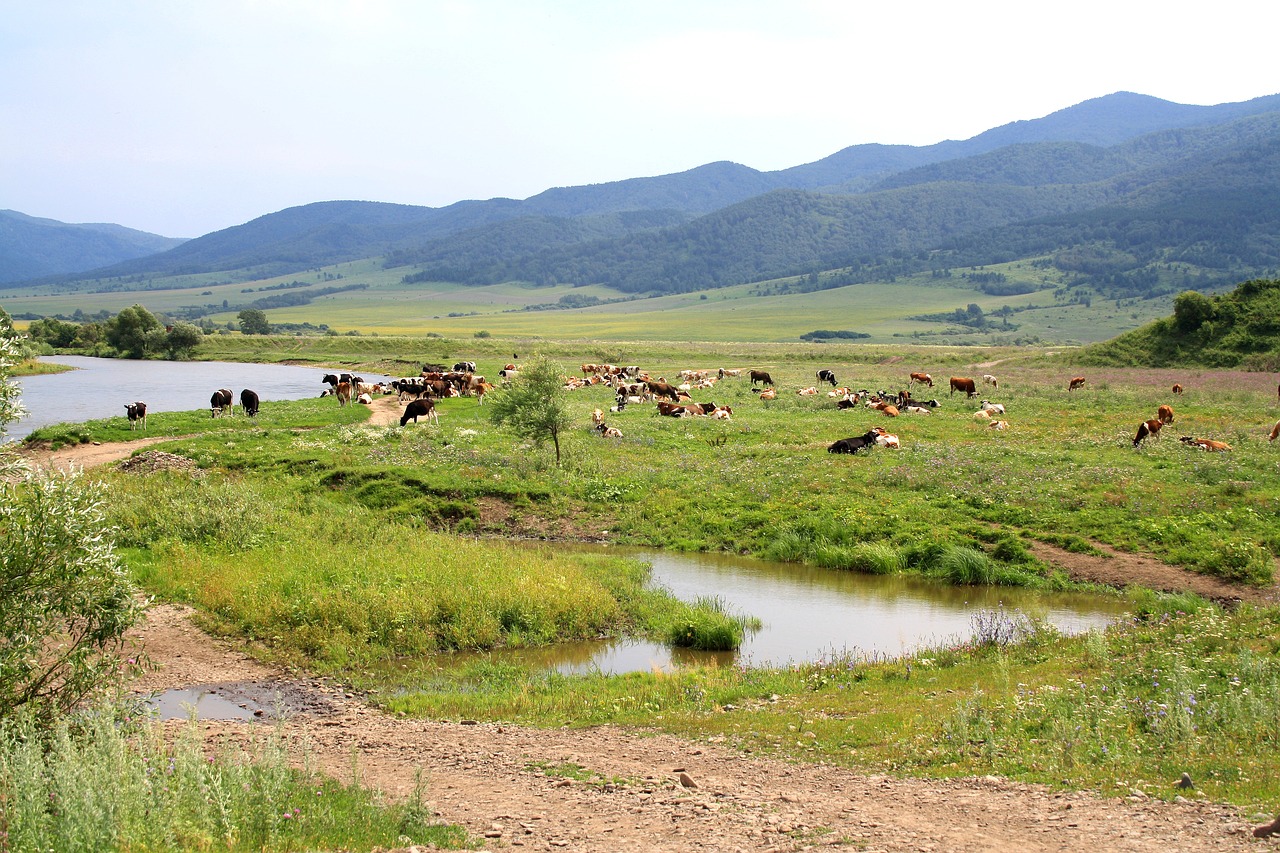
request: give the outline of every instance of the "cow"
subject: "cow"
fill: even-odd
[[[322,378],[322,383],[330,385],[331,389],[335,389],[339,381],[339,377],[335,374],[325,374]]]
[[[1003,430],[1009,428],[1009,422],[1004,420],[991,420],[988,425],[991,428],[998,430]]]
[[[1073,391],[1084,386],[1086,381],[1085,377],[1081,376],[1074,377],[1069,380],[1069,385],[1068,390]]]
[[[604,415],[603,411],[597,408],[592,411],[591,416],[592,423],[594,427],[597,427],[604,422]]]
[[[1158,419],[1152,419],[1143,422],[1139,426],[1133,442],[1135,448],[1139,447],[1142,441],[1148,438],[1158,439],[1160,431],[1164,423]]]
[[[930,374],[921,372],[911,372],[909,380],[909,388],[918,383],[924,384],[929,387],[933,387],[933,381]]]
[[[259,397],[257,393],[249,389],[243,389],[240,396],[241,405],[245,415],[251,417],[255,417],[259,410]]]
[[[983,383],[992,386],[993,389],[998,389],[998,380],[994,375],[988,374],[983,374],[982,379]]]
[[[1269,441],[1274,442],[1280,435],[1280,421],[1277,421],[1276,425],[1272,429],[1269,436]]]
[[[340,407],[344,406],[350,402],[352,397],[352,384],[347,381],[340,381],[336,389],[336,394]]]
[[[980,410],[986,412],[991,415],[998,414],[1007,414],[1003,404],[992,403],[984,399],[981,403]]]
[[[360,393],[356,398],[356,403],[363,405],[371,406],[373,402],[373,399],[371,395],[367,393]]]
[[[952,395],[957,391],[963,391],[968,398],[976,395],[975,381],[971,378],[957,377],[950,377],[950,395]]]
[[[1172,393],[1175,395],[1181,395],[1183,392],[1183,385],[1175,383],[1172,387]]]
[[[771,386],[775,385],[769,373],[765,371],[752,369],[749,373],[750,384],[753,386],[758,382]]]
[[[899,439],[897,435],[886,433],[879,433],[876,438],[875,441],[878,446],[894,449],[900,449],[900,444]]]
[[[841,439],[831,444],[828,448],[828,453],[844,453],[853,454],[864,448],[876,446],[876,440],[881,433],[876,430],[871,430],[861,436]]]
[[[601,433],[601,437],[612,438],[619,438],[623,437],[623,433],[619,429],[609,426],[602,421],[594,428]]]
[[[926,406],[912,405],[907,405],[902,411],[909,413],[931,415],[932,413],[932,409]]]
[[[741,369],[732,369],[718,368],[718,379],[723,379],[727,377],[738,377],[741,373]]]
[[[713,419],[723,420],[728,421],[732,419],[732,409],[728,406],[721,406],[713,409],[709,414]]]
[[[770,388],[760,392],[759,399],[763,401],[767,401],[776,399],[777,393],[776,388]]]
[[[220,414],[233,413],[233,399],[232,392],[228,389],[219,389],[212,394],[211,399],[211,417],[216,417]]]
[[[426,417],[428,421],[433,421],[439,426],[438,416],[432,400],[428,398],[421,398],[409,402],[400,420],[400,426],[404,427],[410,419],[416,424],[419,417]]]
[[[477,369],[475,362],[469,361],[461,361],[454,364],[452,370],[456,372],[475,373]]]
[[[1174,420],[1174,412],[1171,406],[1167,405],[1162,405],[1158,407],[1157,418],[1162,424],[1171,424]]]
[[[483,405],[484,398],[490,391],[494,390],[496,386],[486,382],[482,381],[473,387],[478,405]]]
[[[124,404],[129,422],[129,429],[133,430],[139,427],[146,429],[147,408],[145,402],[138,401],[131,404]]]
[[[833,387],[837,385],[837,381],[834,372],[828,369],[822,369],[817,372],[816,377],[819,382],[827,382]]]
[[[669,383],[659,380],[645,380],[644,384],[649,393],[655,397],[664,397],[669,399],[674,402],[679,402],[679,392],[677,388]]]
[[[1207,452],[1223,452],[1232,450],[1230,445],[1219,441],[1207,439],[1201,439],[1183,435],[1180,439],[1181,442],[1190,446],[1195,446]]]
[[[879,408],[887,417],[898,417],[901,411],[895,406],[891,404],[885,404]]]
[[[809,386],[809,387],[796,390],[799,396],[816,396],[818,392],[815,386]]]

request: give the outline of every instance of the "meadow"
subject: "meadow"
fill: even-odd
[[[1279,414],[1271,375],[1196,370],[1088,369],[1085,389],[1068,392],[1066,379],[1077,372],[1060,356],[1010,349],[795,345],[538,342],[524,339],[258,339],[214,336],[208,357],[256,359],[274,343],[281,359],[383,368],[470,356],[491,378],[513,352],[550,355],[570,374],[585,360],[636,364],[670,378],[680,369],[763,368],[778,380],[779,398],[763,402],[741,377],[694,395],[733,407],[732,421],[660,418],[648,404],[609,413],[613,392],[597,386],[566,393],[573,421],[559,466],[549,450],[493,427],[472,397],[440,401],[441,425],[364,427],[362,408],[341,409],[330,399],[265,405],[258,423],[167,413],[165,450],[195,459],[204,475],[100,473],[112,485],[111,516],[135,575],[154,595],[195,604],[209,628],[246,641],[255,654],[340,676],[394,710],[414,715],[512,720],[540,725],[621,722],[728,740],[745,749],[922,775],[986,773],[1119,793],[1154,787],[1189,771],[1208,796],[1249,806],[1272,802],[1280,790],[1273,708],[1280,682],[1275,609],[1244,606],[1229,611],[1191,597],[1129,591],[1134,617],[1104,632],[1066,639],[1023,614],[992,613],[975,623],[972,641],[892,661],[842,657],[776,670],[716,668],[575,678],[480,662],[462,671],[381,665],[443,649],[536,645],[564,638],[635,634],[675,639],[683,622],[718,618],[709,602],[688,609],[645,593],[643,565],[556,550],[513,548],[504,539],[603,541],[688,550],[721,550],[818,565],[834,571],[913,572],[958,584],[998,583],[1067,589],[1071,579],[1030,552],[1036,540],[1088,553],[1106,545],[1247,585],[1270,586],[1280,545],[1280,451],[1265,438]],[[928,370],[942,385],[916,394],[942,402],[932,414],[889,417],[864,408],[841,412],[824,392],[802,398],[819,368],[834,369],[841,386],[897,390],[911,371]],[[1005,404],[1009,429],[995,430],[973,417],[978,401],[946,394],[946,375],[999,376],[986,398]],[[826,452],[831,441],[885,425],[900,437],[902,447],[840,457]],[[1161,439],[1133,448],[1134,429],[1167,402],[1177,415]],[[1177,442],[1179,434],[1224,439],[1233,451],[1208,455]],[[75,428],[90,440],[120,439],[122,417]],[[607,441],[591,428],[590,412],[599,407],[624,437]]]

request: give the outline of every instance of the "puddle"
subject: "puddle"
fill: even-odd
[[[147,706],[160,720],[189,719],[194,708],[195,718],[202,720],[252,720],[266,717],[267,710],[252,702],[244,701],[242,696],[238,701],[220,695],[211,688],[203,687],[168,690],[147,699]]]

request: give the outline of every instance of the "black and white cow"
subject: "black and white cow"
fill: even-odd
[[[243,389],[240,396],[241,405],[245,415],[251,417],[255,417],[259,410],[259,397],[257,393],[249,389]]]
[[[833,371],[828,369],[820,369],[816,375],[819,382],[829,382],[832,387],[837,386],[837,380]]]
[[[212,394],[211,399],[211,417],[216,417],[221,414],[233,413],[233,399],[232,391],[228,389],[220,389]]]
[[[140,401],[130,404],[125,404],[126,411],[131,430],[138,428],[139,423],[144,431],[146,427],[147,408],[145,402]]]

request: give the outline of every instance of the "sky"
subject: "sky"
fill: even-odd
[[[1116,91],[1130,91],[1184,104],[1218,104],[1280,93],[1274,46],[1274,13],[1252,1],[1205,4],[1082,0],[1072,3],[821,0],[561,0],[0,0],[0,208],[65,222],[110,222],[171,237],[195,237],[293,206],[338,198],[441,207],[463,199],[526,198],[546,189],[673,173],[726,159],[766,172],[807,163],[861,143],[927,145],[1046,114]]]

